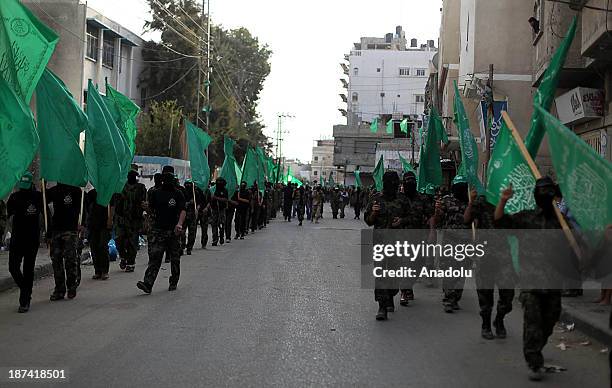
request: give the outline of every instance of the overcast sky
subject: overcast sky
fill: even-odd
[[[331,138],[333,124],[344,124],[346,119],[336,110],[343,106],[339,94],[344,92],[339,80],[343,75],[339,64],[361,36],[383,37],[385,33],[394,32],[396,25],[402,25],[408,38],[418,38],[420,44],[429,39],[437,40],[439,33],[441,0],[256,0],[211,0],[212,22],[230,28],[244,26],[272,49],[272,71],[265,84],[259,107],[261,117],[266,126],[265,134],[275,139],[278,112],[294,114],[295,119],[286,119],[284,128],[290,132],[284,136],[283,153],[286,157],[310,161],[311,157],[313,140],[322,137]],[[87,0],[89,5],[140,35],[145,20],[149,18],[148,9],[144,0]]]

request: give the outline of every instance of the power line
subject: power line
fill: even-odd
[[[149,100],[160,96],[164,94],[175,86],[187,76],[197,65],[198,64],[195,64],[184,74],[171,85],[159,93],[155,94],[155,95],[144,98],[143,100]]]

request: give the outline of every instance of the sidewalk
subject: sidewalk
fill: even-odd
[[[580,331],[612,348],[612,331],[609,327],[610,312],[612,308],[611,306],[603,306],[592,302],[599,298],[599,290],[593,289],[585,289],[582,297],[563,297],[563,310],[560,321],[566,324],[575,324],[575,329]]]

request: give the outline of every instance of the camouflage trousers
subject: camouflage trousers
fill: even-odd
[[[141,224],[125,224],[117,226],[116,231],[116,237],[115,239],[120,258],[126,261],[127,266],[135,266],[135,260],[137,255],[139,242],[138,240]]]
[[[477,292],[480,309],[480,315],[484,317],[491,317],[494,305],[494,290],[497,285],[499,295],[497,305],[497,315],[502,317],[512,311],[512,304],[515,294],[515,285],[517,281],[517,277],[512,267],[511,262],[507,262],[502,259],[491,256],[484,261],[479,262],[475,270],[476,278]]]
[[[374,288],[375,301],[381,303],[386,307],[393,306],[393,298],[398,294],[400,281],[400,278],[374,278]],[[399,268],[401,262],[396,258],[391,258],[387,257],[381,262],[376,265],[388,270],[395,270]]]
[[[202,248],[205,248],[208,242],[208,235],[209,217],[208,213],[200,212],[198,219],[198,222],[200,226],[201,230],[201,242]]]
[[[442,303],[446,306],[454,304],[460,301],[462,297],[465,282],[465,278],[461,277],[444,277],[442,281],[443,297]],[[440,269],[445,270],[454,265],[456,267],[464,266],[470,267],[465,262],[460,264],[452,258],[448,259],[440,259]]]
[[[216,210],[212,212],[211,222],[212,232],[212,239],[213,244],[217,244],[219,241],[224,242],[225,230],[225,218],[226,214],[225,209],[220,210]]]
[[[185,219],[184,229],[181,235],[181,250],[185,249],[191,251],[195,245],[197,230],[197,219],[194,214],[189,214]]]
[[[51,249],[51,259],[54,273],[55,287],[54,293],[64,295],[67,291],[76,291],[80,283],[81,278],[80,261],[77,254],[78,236],[78,232],[74,231],[66,231],[62,232],[55,232],[52,234]]]
[[[523,341],[523,350],[524,356],[529,368],[534,369],[542,367],[544,363],[542,351],[553,331],[554,327],[560,316],[561,312],[561,291],[549,290],[547,291],[522,291],[519,298],[524,310]]]
[[[169,231],[153,229],[149,235],[148,244],[148,248],[149,260],[147,269],[144,277],[144,281],[149,287],[153,287],[159,271],[161,267],[163,257],[165,252],[170,261],[171,271],[169,282],[172,286],[178,284],[180,273],[180,236],[177,236],[174,231]]]

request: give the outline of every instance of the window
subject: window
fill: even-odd
[[[425,101],[425,99],[424,95],[415,95],[415,102],[418,103],[424,103]]]
[[[359,97],[357,92],[353,92],[352,95],[352,102],[356,103],[357,102]]]
[[[318,176],[318,171],[315,170],[314,172],[314,176]]]
[[[380,73],[381,72],[381,68],[377,68],[377,72]]]
[[[358,76],[359,74],[359,68],[355,67],[353,70],[354,74],[354,76]]]
[[[97,62],[98,56],[98,40],[97,36],[98,30],[97,30],[89,26],[87,28],[87,42],[86,57],[87,57]]]
[[[410,68],[399,67],[399,75],[402,76],[410,76]]]
[[[537,38],[542,30],[542,25],[545,17],[543,0],[536,0],[534,4],[533,15],[529,20],[529,22],[532,28],[533,34]]]
[[[376,141],[355,141],[355,146],[354,153],[357,154],[376,154]]]
[[[318,156],[314,156],[314,161],[318,161],[319,157]],[[316,171],[315,172],[316,174]]]
[[[103,43],[103,54],[102,61],[103,65],[109,67],[109,68],[113,68],[114,61],[115,49],[114,44],[112,40],[107,40],[105,39]]]
[[[416,69],[416,76],[421,77],[427,76],[426,75],[426,69]]]

